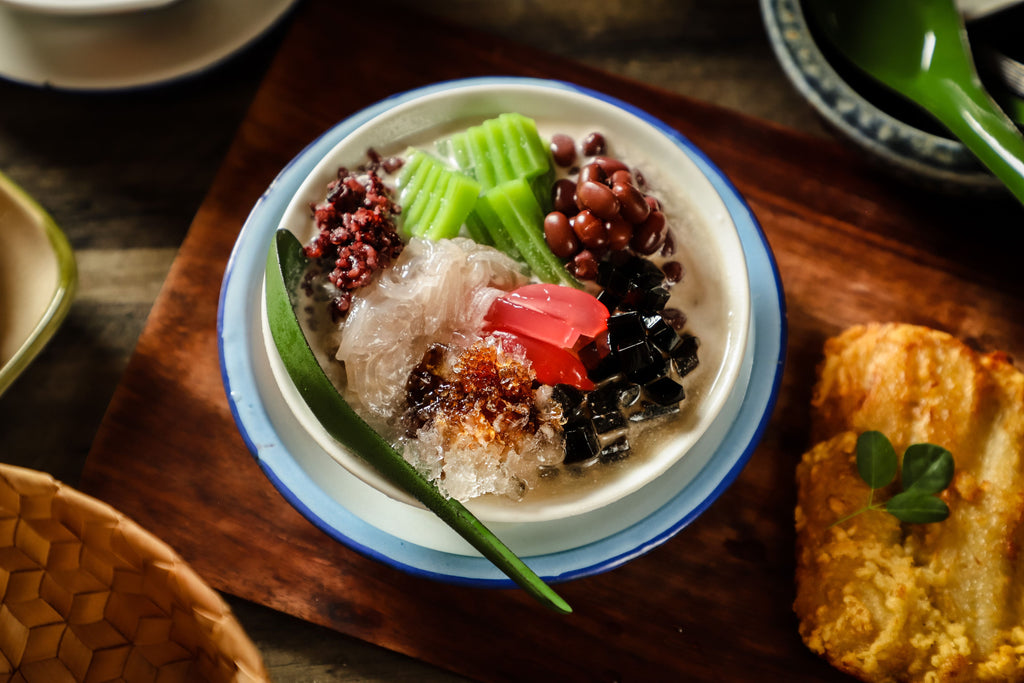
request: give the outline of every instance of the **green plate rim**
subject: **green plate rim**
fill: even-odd
[[[58,275],[55,289],[44,312],[30,333],[10,359],[0,367],[0,396],[4,393],[47,344],[68,314],[78,286],[78,276],[77,265],[73,250],[65,234],[45,209],[7,176],[0,171],[0,191],[9,195],[33,219],[32,223],[42,230],[52,248],[57,261]]]

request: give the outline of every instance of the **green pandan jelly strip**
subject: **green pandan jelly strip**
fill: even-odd
[[[474,161],[471,154],[466,133],[462,131],[454,134],[437,142],[436,146],[438,154],[443,158],[450,160],[458,170],[473,178],[476,178]]]
[[[472,210],[480,191],[480,184],[465,174],[449,168],[443,162],[420,150],[411,150],[408,155],[406,163],[397,181],[402,212],[399,221],[406,235],[437,239],[456,236]]]
[[[533,191],[546,214],[551,208],[551,190],[554,180],[554,172],[548,146],[540,137],[533,119],[516,113],[507,113],[498,118],[504,120],[506,125],[517,131],[518,138],[522,143],[519,148],[526,159],[522,162],[520,175],[529,179]]]
[[[431,207],[437,184],[441,178],[443,168],[438,164],[425,162],[421,165],[419,173],[423,176],[423,180],[412,184],[415,188],[415,194],[410,193],[407,197],[400,194],[399,201],[403,208],[399,221],[409,235],[420,236],[422,229],[420,219]]]
[[[450,161],[468,177],[474,178],[473,163],[468,146],[467,137],[463,131],[439,140],[435,145],[437,153],[442,158]],[[471,211],[464,222],[470,238],[479,243],[494,246],[494,242],[490,235],[475,211]],[[418,159],[425,155],[418,155]],[[475,204],[476,197],[472,200]]]
[[[525,178],[518,178],[502,184],[485,192],[478,201],[476,211],[497,244],[502,240],[512,243],[524,263],[543,281],[577,287],[582,285],[565,268],[561,262],[550,250],[546,243],[542,229],[544,213],[529,184]]]
[[[405,154],[406,160],[399,175],[396,179],[396,188],[403,191],[411,180],[417,178],[416,173],[426,156],[418,153],[414,148],[408,148]]]
[[[411,197],[415,195],[421,187],[426,175],[419,172],[426,157],[427,156],[410,149],[406,154],[406,161],[396,179],[396,189],[399,193],[399,199],[403,196]]]
[[[444,203],[451,177],[440,167],[430,173],[435,176],[429,187],[429,195],[423,198],[427,201],[420,201],[414,202],[418,207],[422,207],[416,218],[414,225],[415,234],[422,237],[427,235],[434,223]]]
[[[407,154],[407,160],[396,180],[396,188],[398,192],[398,202],[403,209],[399,217],[400,226],[406,223],[413,207],[412,205],[414,198],[418,196],[428,177],[430,169],[424,166],[424,162],[429,159],[427,155],[415,150],[410,150]]]
[[[504,228],[502,219],[494,209],[486,194],[478,198],[474,211],[469,220],[470,224],[477,222],[488,236],[493,246],[510,257],[525,264],[529,265],[526,259],[517,247],[508,231]]]
[[[500,184],[518,178],[535,179],[552,175],[550,156],[546,143],[540,138],[534,120],[517,113],[505,113],[454,134],[439,143],[438,147],[446,155],[451,157],[459,169],[478,180],[485,192]]]
[[[479,184],[463,174],[450,171],[447,185],[438,207],[437,213],[426,223],[428,227],[423,235],[428,238],[434,240],[456,237],[462,225],[467,219],[476,203],[480,190]],[[472,233],[472,229],[467,224],[467,228]]]
[[[481,185],[484,191],[493,187],[499,182],[492,157],[493,151],[481,127],[475,126],[465,131],[468,152],[471,160],[474,177]]]
[[[469,236],[476,242],[480,244],[497,247],[494,240],[476,211],[479,204],[477,201],[477,205],[467,218],[465,224]]]
[[[496,119],[491,119],[475,129],[488,151],[488,159],[494,169],[495,185],[500,184],[519,177],[513,163],[511,156],[511,149],[516,146],[517,141],[506,139],[505,130]]]
[[[509,135],[520,142],[518,148],[523,158],[517,170],[517,174],[524,177],[532,178],[546,173],[551,170],[551,163],[549,150],[537,131],[534,120],[517,113],[507,113],[499,116],[498,120],[510,131]]]
[[[448,137],[438,141],[435,146],[438,154],[449,161],[459,170],[479,182],[481,177],[477,172],[477,163],[472,150],[467,132],[463,130],[452,134]]]
[[[507,161],[509,170],[506,181],[519,177],[529,177],[535,174],[532,168],[527,142],[521,138],[520,132],[515,126],[508,114],[503,114],[496,118],[489,120],[483,124],[501,147],[503,155]]]

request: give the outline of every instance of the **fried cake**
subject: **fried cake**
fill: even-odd
[[[866,681],[1024,681],[1024,560],[1020,553],[1024,532],[1024,376],[1004,353],[979,354],[946,333],[907,324],[871,324],[851,328],[826,343],[812,402],[814,445],[798,466],[796,597],[794,607],[805,644],[837,667]],[[952,451],[956,468],[951,486],[941,494],[951,510],[947,521],[929,524],[903,524],[887,513],[872,511],[830,526],[866,503],[870,490],[857,473],[855,455],[856,436],[867,429],[886,433],[900,455],[913,442],[932,442]],[[880,501],[893,491],[875,492]]]

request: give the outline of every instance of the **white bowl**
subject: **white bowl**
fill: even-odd
[[[751,310],[750,289],[744,252],[734,222],[718,191],[671,130],[641,112],[588,93],[549,87],[542,83],[469,82],[414,97],[370,119],[337,143],[315,166],[289,204],[278,225],[295,233],[304,244],[317,232],[308,207],[324,198],[327,186],[341,166],[352,168],[366,161],[366,150],[373,148],[385,156],[399,153],[411,144],[423,145],[444,130],[470,125],[505,112],[517,112],[535,119],[543,137],[562,132],[581,140],[588,132],[601,131],[608,139],[611,154],[642,170],[652,194],[662,200],[679,249],[674,258],[683,262],[687,277],[673,289],[673,302],[688,314],[688,330],[701,338],[700,366],[683,381],[687,392],[681,412],[636,442],[628,460],[614,465],[597,465],[571,486],[545,480],[518,501],[486,495],[465,502],[484,522],[541,522],[579,515],[608,505],[645,487],[682,459],[715,422],[736,385],[747,346]],[[356,454],[337,443],[321,426],[300,397],[284,369],[264,323],[264,337],[271,368],[287,404],[307,433],[342,466],[366,483],[398,501],[419,505],[385,480]]]

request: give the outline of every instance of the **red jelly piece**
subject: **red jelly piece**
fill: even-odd
[[[597,336],[606,329],[609,315],[607,308],[589,293],[575,288],[546,283],[524,285],[514,290],[505,297],[518,304],[547,314],[564,321],[579,331],[581,335],[592,338]]]
[[[578,357],[566,350],[536,339],[506,331],[496,331],[491,334],[500,340],[505,348],[518,348],[530,361],[538,381],[547,385],[567,384],[584,391],[594,390],[594,383],[588,378],[586,370]]]
[[[579,331],[565,321],[515,302],[506,297],[498,297],[492,304],[485,316],[485,331],[504,330],[531,337],[562,348],[573,348],[580,335]]]

